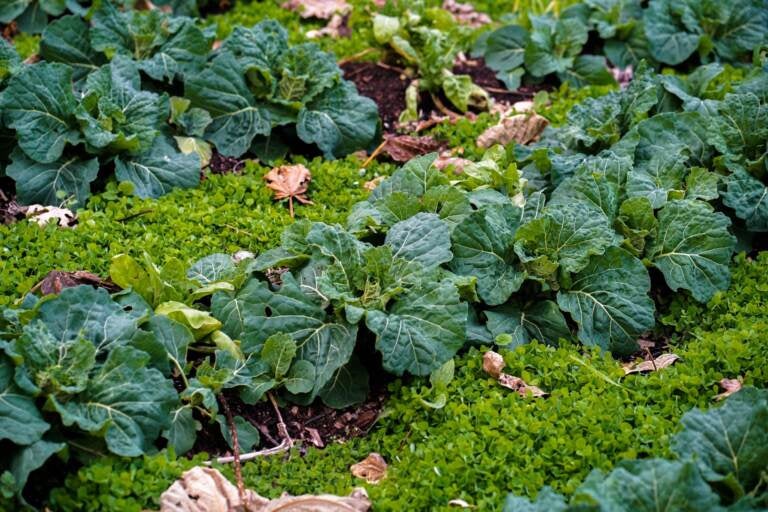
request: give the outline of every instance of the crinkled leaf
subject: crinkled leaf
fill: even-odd
[[[666,204],[671,193],[678,191],[682,194],[684,178],[687,170],[686,165],[686,156],[684,152],[685,148],[681,147],[671,148],[666,151],[653,154],[648,160],[638,163],[628,176],[627,187],[627,194],[630,198],[639,197],[644,197],[648,199],[655,210]]]
[[[357,357],[353,355],[347,363],[336,371],[320,391],[319,395],[324,403],[328,406],[333,408],[340,409],[364,402],[368,395],[369,387],[369,376],[365,367]]]
[[[607,67],[607,63],[604,57],[596,55],[579,55],[574,60],[572,67],[558,73],[559,79],[563,82],[568,82],[575,87],[582,87],[588,85],[609,85],[617,83],[615,79]]]
[[[525,498],[512,495],[508,495],[505,500],[502,512],[563,512],[567,510],[567,506],[565,498],[561,495],[555,492],[549,486],[545,486],[539,492],[535,501],[531,501]]]
[[[119,181],[130,181],[134,186],[134,193],[143,198],[157,198],[169,192],[175,188],[191,188],[197,186],[200,180],[200,160],[198,154],[184,154],[175,150],[171,145],[165,142],[162,138],[158,138],[149,150],[136,156],[122,156],[115,159],[115,174]]]
[[[639,335],[654,325],[654,304],[648,295],[650,288],[650,278],[642,262],[622,249],[613,247],[607,249],[603,255],[593,257],[587,266],[574,276],[570,289],[558,291],[557,302],[562,310],[569,312],[579,327],[578,337],[585,345],[598,346],[618,354],[628,354],[636,351],[636,340]]]
[[[61,62],[74,68],[73,79],[78,80],[97,68],[103,63],[103,58],[99,57],[91,46],[88,34],[88,25],[78,16],[66,16],[50,23],[43,32],[40,44],[40,54],[47,62]]]
[[[16,180],[16,190],[20,201],[27,204],[59,205],[71,198],[75,199],[77,204],[84,205],[90,194],[90,184],[96,179],[99,168],[98,159],[82,160],[76,157],[62,159],[49,163],[39,163],[30,158],[20,149],[16,148],[11,155],[12,163],[6,168],[6,175]]]
[[[67,443],[61,442],[55,442],[43,439],[40,439],[29,445],[21,447],[10,459],[10,473],[13,475],[18,492],[22,502],[26,503],[21,493],[25,486],[31,473],[45,464],[49,458],[67,448]]]
[[[385,244],[391,247],[394,257],[417,262],[427,266],[436,266],[449,261],[453,258],[451,251],[451,236],[448,226],[436,214],[426,213],[419,213],[392,226],[386,236]]]
[[[680,64],[693,54],[699,45],[700,33],[692,33],[685,25],[680,17],[693,17],[686,1],[678,2],[674,0],[655,0],[649,4],[648,8],[645,12],[644,21],[651,52],[655,59],[665,64],[674,65]]]
[[[723,202],[735,212],[736,216],[744,220],[748,229],[755,232],[768,232],[768,187],[743,169],[737,169],[734,173],[725,178],[726,189],[723,193]]]
[[[13,382],[14,366],[4,355],[0,354],[0,439],[7,439],[16,444],[27,445],[40,440],[43,434],[51,427],[43,418],[35,403],[34,398],[16,388]]]
[[[87,390],[68,401],[53,400],[53,405],[66,427],[75,424],[84,431],[103,435],[110,451],[121,456],[139,456],[152,449],[154,441],[163,429],[168,428],[170,411],[178,401],[178,396],[171,381],[165,378],[158,370],[145,368],[149,358],[145,353],[129,347],[117,347],[110,352],[107,359],[90,381]]]
[[[729,233],[730,221],[725,215],[719,212],[714,212],[708,204],[700,201],[684,200],[670,202],[659,214],[659,235],[649,244],[648,253],[654,264],[664,275],[666,282],[673,291],[682,288],[690,291],[696,300],[706,303],[717,291],[727,289],[730,283],[729,263],[734,249],[736,238]]]
[[[497,339],[501,335],[510,335],[512,346],[517,346],[529,343],[533,339],[549,344],[556,345],[561,338],[570,340],[571,334],[564,317],[557,304],[552,301],[540,301],[523,307],[515,303],[510,303],[485,311],[484,314],[487,320],[487,327],[492,336]]]
[[[259,430],[252,423],[241,416],[237,415],[232,418],[237,435],[239,448],[241,451],[249,451],[254,447],[258,445],[260,441],[260,437]],[[234,443],[232,437],[231,429],[228,421],[223,415],[217,415],[216,420],[219,425],[222,436],[230,448],[234,449]]]
[[[402,375],[406,371],[416,375],[427,375],[453,357],[464,341],[467,315],[467,304],[460,301],[458,291],[450,280],[438,281],[425,281],[422,286],[399,297],[388,311],[368,310],[366,317],[366,326],[377,335],[376,347],[382,354],[384,368],[398,375]]]
[[[188,405],[182,405],[171,412],[170,425],[167,430],[163,431],[163,436],[168,442],[169,447],[173,447],[174,453],[180,456],[185,454],[193,448],[197,435],[197,431],[202,428],[201,423],[193,418],[193,408]]]
[[[222,327],[222,323],[208,312],[200,310],[182,303],[174,301],[167,301],[158,305],[155,311],[156,314],[165,316],[187,327],[191,331],[194,336],[195,340],[201,339]]]
[[[556,20],[550,17],[542,16],[531,16],[532,31],[524,53],[525,66],[528,72],[537,77],[542,77],[551,73],[557,73],[564,72],[573,65],[574,59],[580,52],[588,37],[588,27],[580,20],[573,18]]]
[[[211,41],[199,27],[195,26],[193,19],[175,18],[171,24],[173,33],[158,47],[151,58],[139,62],[140,68],[152,78],[159,81],[172,82],[176,76],[188,77],[193,75],[202,69],[206,61],[211,45]]]
[[[202,258],[194,263],[187,272],[187,276],[202,285],[212,284],[213,283],[230,279],[238,269],[233,260],[228,254],[217,253]]]
[[[19,146],[27,156],[37,162],[50,164],[59,160],[67,144],[77,144],[80,138],[74,113],[77,104],[72,88],[72,68],[61,63],[40,63],[26,66],[10,78],[0,98],[0,110],[2,110],[4,123],[9,127],[16,130]]]
[[[261,359],[270,366],[272,373],[276,379],[282,379],[288,372],[290,368],[297,351],[297,346],[295,341],[287,334],[279,333],[271,336],[266,340],[261,350]]]
[[[528,37],[528,32],[522,27],[518,25],[509,25],[493,31],[486,41],[486,47],[483,55],[486,65],[498,73],[507,73],[522,66],[524,62],[525,45]]]

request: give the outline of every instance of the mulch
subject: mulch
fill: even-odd
[[[395,125],[401,112],[405,109],[405,92],[410,82],[407,77],[395,69],[372,62],[349,62],[341,66],[345,79],[353,82],[361,95],[371,98],[378,106],[384,132],[391,133],[395,131]]]

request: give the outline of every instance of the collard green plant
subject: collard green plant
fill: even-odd
[[[0,108],[4,139],[16,140],[4,154],[10,155],[5,173],[17,182],[17,194],[22,202],[52,204],[68,202],[84,203],[98,174],[113,170],[117,180],[131,182],[133,192],[141,197],[157,197],[175,188],[193,187],[199,182],[201,163],[209,159],[209,143],[226,156],[240,157],[249,151],[272,161],[275,151],[263,153],[265,146],[286,148],[293,142],[316,145],[326,157],[334,158],[368,146],[378,134],[378,114],[374,102],[359,95],[353,85],[344,81],[333,57],[312,44],[288,45],[286,32],[277,22],[265,21],[248,30],[239,26],[218,50],[212,50],[214,30],[200,27],[192,18],[170,15],[156,9],[144,10],[123,9],[106,0],[90,10],[87,20],[76,14],[60,17],[44,29],[40,45],[41,63],[21,65],[19,57],[5,41],[0,48]],[[170,96],[184,90],[186,97]]]
[[[711,409],[705,412],[695,409],[685,414],[682,419],[683,430],[672,438],[672,448],[677,460],[656,459],[626,460],[607,474],[595,469],[576,490],[570,502],[547,486],[541,490],[534,502],[510,494],[505,502],[503,511],[574,511],[581,510],[652,511],[663,509],[686,511],[711,510],[762,510],[768,501],[768,494],[764,488],[765,470],[764,459],[768,436],[768,393],[764,390],[746,387],[729,398],[722,407]]]

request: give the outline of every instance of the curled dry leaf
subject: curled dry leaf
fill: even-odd
[[[418,137],[407,135],[386,135],[382,152],[386,154],[393,160],[397,162],[406,162],[416,157],[441,150],[445,145],[437,141],[431,136],[424,136]]]
[[[232,259],[234,263],[239,263],[247,259],[255,259],[255,253],[245,250],[240,250],[232,255]]]
[[[386,477],[387,464],[383,457],[379,454],[374,452],[367,456],[364,460],[351,466],[350,469],[354,477],[365,479],[368,483],[375,484]]]
[[[517,114],[501,119],[499,123],[485,130],[477,139],[477,145],[482,148],[488,148],[496,144],[506,145],[513,141],[523,145],[538,140],[539,136],[549,123],[547,119],[537,114],[531,112],[523,114]]]
[[[732,379],[724,378],[720,380],[719,384],[723,392],[715,396],[714,400],[720,401],[741,390],[743,383],[743,377],[740,376],[736,379]]]
[[[273,169],[263,177],[268,187],[274,191],[274,200],[288,199],[291,217],[293,217],[293,198],[304,204],[314,204],[307,198],[306,194],[311,178],[311,173],[304,165],[299,164],[295,165],[284,165]]]
[[[521,378],[506,374],[501,371],[505,366],[503,358],[501,355],[493,351],[487,351],[483,357],[483,370],[498,381],[500,385],[517,392],[520,396],[524,397],[530,394],[535,397],[543,397],[549,394],[535,386],[529,385]]]
[[[77,221],[76,215],[69,209],[50,206],[45,206],[37,204],[27,206],[26,215],[29,220],[36,223],[41,226],[46,226],[49,222],[54,221],[58,226],[68,228],[74,227]]]
[[[351,30],[348,25],[348,15],[344,15],[336,13],[332,15],[326,26],[320,29],[307,31],[305,36],[309,39],[314,39],[322,37],[329,37],[334,38],[349,37],[351,34]]]
[[[494,378],[498,379],[505,365],[503,358],[500,354],[493,351],[489,351],[484,354],[483,359],[483,370]]]
[[[237,488],[224,477],[218,470],[211,468],[195,467],[185,473],[160,496],[160,512],[229,512],[237,510],[247,512],[365,512],[371,509],[371,504],[364,489],[355,489],[350,496],[342,497],[331,495],[312,495],[292,496],[285,494],[277,499],[269,500],[260,496],[251,490],[245,490],[243,501],[239,497]]]
[[[477,507],[474,505],[469,504],[469,503],[464,500],[460,499],[453,499],[448,502],[448,505],[453,507],[468,508],[472,509]]]
[[[103,279],[96,275],[86,271],[78,271],[70,272],[53,270],[49,272],[42,281],[35,286],[32,290],[39,290],[43,295],[54,294],[60,294],[63,289],[78,286],[83,284],[106,289],[113,294],[121,289],[113,281]]]
[[[363,186],[366,190],[372,191],[377,187],[378,187],[381,182],[383,182],[386,177],[384,176],[379,176],[371,180],[365,182]]]
[[[433,163],[434,167],[439,170],[452,169],[455,175],[461,174],[466,166],[474,163],[470,160],[454,156],[452,152],[446,151],[439,154],[438,158]]]
[[[461,3],[454,0],[444,0],[442,7],[453,15],[453,17],[460,23],[475,28],[483,26],[491,23],[491,19],[486,13],[477,12],[474,6],[468,3]]]
[[[652,360],[646,360],[641,362],[629,363],[622,365],[625,375],[633,373],[647,372],[656,371],[668,367],[680,359],[676,354],[669,353],[663,354]]]
[[[284,8],[299,12],[301,18],[310,18],[329,19],[335,14],[347,14],[351,9],[351,5],[344,0],[289,0],[281,5]]]

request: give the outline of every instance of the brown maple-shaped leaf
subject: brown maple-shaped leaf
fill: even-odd
[[[383,457],[379,454],[374,452],[368,455],[364,460],[351,466],[350,469],[354,477],[365,479],[369,483],[373,484],[377,483],[386,477],[387,468],[387,464]]]
[[[310,18],[329,19],[335,14],[347,14],[351,9],[351,5],[344,0],[289,0],[281,5],[284,8],[299,12],[301,18]]]
[[[416,157],[441,150],[445,145],[430,136],[421,136],[419,137],[407,135],[386,135],[382,152],[386,154],[393,160],[397,162],[406,162]]]
[[[622,367],[626,375],[633,373],[650,372],[660,370],[669,366],[681,358],[674,353],[667,353],[661,355],[654,359],[624,364]]]
[[[274,199],[279,200],[288,199],[290,215],[294,218],[293,201],[295,199],[303,204],[313,204],[306,195],[309,184],[311,180],[311,173],[304,165],[299,164],[295,165],[284,165],[273,169],[263,177],[268,187],[274,191]]]
[[[498,124],[490,127],[483,132],[477,139],[477,145],[482,148],[488,148],[496,144],[506,145],[513,141],[522,144],[526,144],[537,141],[541,133],[547,126],[549,122],[546,118],[534,113],[530,112],[523,114],[518,114],[502,118]]]
[[[743,377],[740,376],[736,379],[732,379],[724,378],[720,380],[719,384],[723,392],[715,396],[713,399],[719,401],[724,399],[741,390],[743,383]]]
[[[502,386],[517,392],[520,396],[524,397],[530,395],[534,397],[544,397],[549,394],[536,386],[527,384],[522,378],[517,377],[501,372],[506,365],[501,355],[493,351],[487,351],[483,357],[483,370],[496,380]]]

